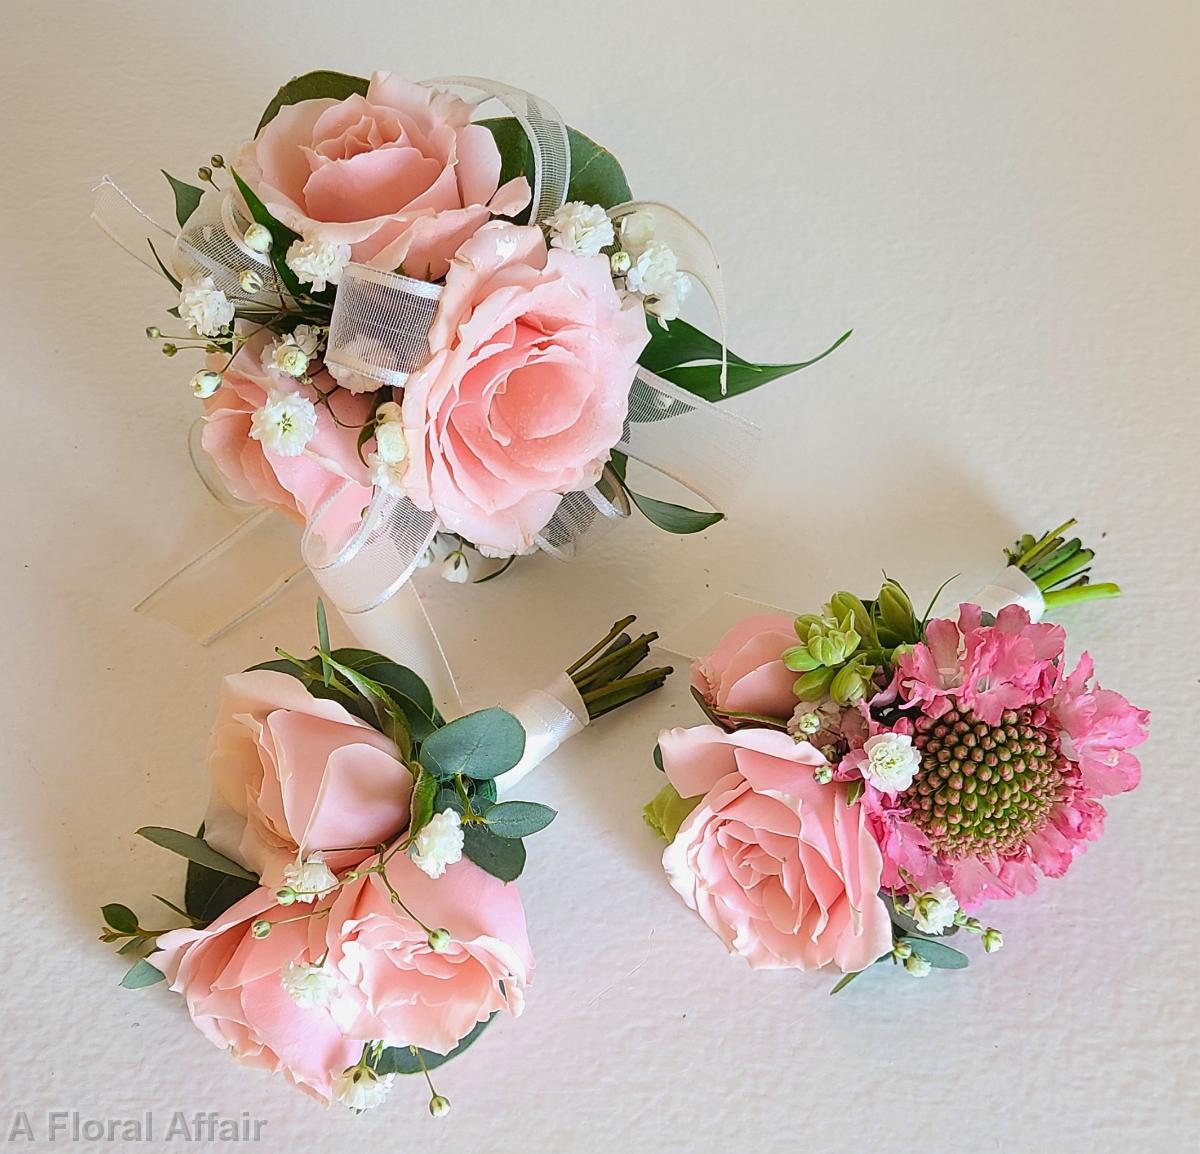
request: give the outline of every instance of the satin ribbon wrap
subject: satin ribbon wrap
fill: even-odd
[[[569,675],[564,673],[543,689],[527,693],[505,708],[519,720],[526,732],[525,752],[517,765],[496,779],[497,788],[500,793],[510,792],[535,768],[571,737],[583,730],[589,723],[587,708]]]
[[[1019,568],[1010,565],[1006,567],[984,585],[982,589],[971,599],[971,603],[978,604],[983,611],[995,615],[1002,609],[1010,605],[1018,605],[1026,609],[1032,622],[1041,621],[1045,611],[1045,602],[1041,589]]]
[[[459,699],[448,664],[408,579],[441,526],[435,514],[377,489],[359,526],[340,540],[326,526],[326,516],[348,492],[344,484],[310,518],[301,541],[301,557],[361,643],[410,665],[429,682],[437,700],[452,712]],[[120,246],[153,270],[166,263],[176,278],[207,277],[235,303],[275,308],[287,297],[269,259],[249,249],[242,237],[251,221],[235,196],[208,190],[178,236],[149,217],[107,177],[97,186],[93,219]],[[757,428],[641,368],[630,386],[627,420],[617,450],[667,476],[715,508],[742,484],[759,436]],[[397,388],[429,357],[428,335],[443,288],[392,272],[352,263],[338,285],[324,361],[334,375],[358,374],[382,386]],[[570,138],[561,116],[542,98],[498,82],[474,77],[453,77],[427,82],[459,93],[479,107],[493,100],[505,105],[525,131],[534,157],[531,222],[540,224],[565,202],[571,174]],[[277,592],[296,572],[294,564],[266,583],[258,602],[241,598],[227,608],[235,617],[223,625],[218,620],[226,606],[204,614],[199,628],[185,605],[208,589],[238,585],[238,573],[219,569],[252,547],[256,537],[278,538],[266,525],[276,519],[255,512],[231,536],[239,548],[214,547],[158,589],[141,606],[211,640]],[[537,548],[561,558],[572,556],[581,538],[597,524],[628,515],[630,504],[608,469],[595,485],[563,495],[555,514],[534,540]],[[725,309],[718,262],[705,235],[676,211],[651,202],[632,202],[610,210],[615,221],[635,210],[652,213],[658,234],[676,250],[680,266],[703,285],[717,309],[725,353]],[[577,702],[564,690],[548,696],[578,720]],[[249,268],[262,276],[262,289],[246,291],[241,274]],[[199,468],[207,486],[223,499],[209,469]]]

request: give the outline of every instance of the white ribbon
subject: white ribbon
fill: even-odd
[[[1008,605],[1018,605],[1026,609],[1033,623],[1040,621],[1045,611],[1045,602],[1041,589],[1019,568],[1009,565],[984,585],[982,589],[971,599],[971,603],[977,604],[985,612],[995,615]]]
[[[564,673],[543,689],[524,694],[514,703],[506,707],[521,723],[526,732],[525,752],[517,765],[496,779],[497,789],[502,793],[510,791],[567,740],[584,729],[589,722],[587,707],[570,677]]]
[[[345,490],[337,490],[310,519],[301,543],[301,555],[329,599],[364,643],[363,631],[385,638],[377,648],[394,655],[406,626],[430,633],[417,648],[426,664],[412,666],[451,702],[458,700],[444,657],[414,596],[398,607],[394,619],[384,626],[378,611],[402,589],[441,525],[435,515],[377,489],[363,519],[347,541],[333,538],[324,521]],[[753,425],[640,368],[631,384],[625,433],[615,449],[684,485],[714,507],[743,481],[758,434]],[[245,246],[243,234],[250,223],[234,196],[208,191],[178,236],[154,222],[106,177],[99,185],[92,217],[110,237],[151,269],[158,264],[146,243],[147,234],[164,249],[175,277],[210,276],[231,301],[278,308],[285,295],[270,260]],[[336,295],[324,362],[337,377],[356,373],[384,386],[398,387],[429,358],[428,335],[442,291],[440,286],[354,263],[346,269]],[[532,222],[540,223],[563,205],[570,182],[570,145],[566,125],[547,101],[497,81],[459,76],[429,83],[468,92],[478,106],[495,99],[508,107],[526,134],[534,156]],[[553,518],[535,537],[537,547],[558,557],[570,557],[582,536],[599,522],[627,515],[630,507],[623,491],[608,474],[592,487],[564,495]],[[672,209],[648,202],[632,202],[612,210],[615,219],[637,210],[650,211],[681,259],[681,266],[696,276],[715,302],[725,348],[725,310],[719,266],[705,234]],[[228,556],[219,544],[146,599],[165,612],[185,598],[171,582],[185,578],[189,595],[195,591],[196,564]],[[257,516],[235,531],[243,545],[266,530]],[[249,267],[262,276],[262,288],[248,292],[240,274]],[[210,640],[225,630],[208,620],[201,635]],[[271,595],[296,572],[294,567],[267,591]],[[211,470],[201,470],[212,490]],[[237,621],[254,609],[239,608]]]

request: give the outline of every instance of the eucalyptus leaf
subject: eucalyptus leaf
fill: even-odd
[[[313,99],[329,98],[341,101],[352,95],[366,95],[369,83],[366,79],[328,70],[317,70],[296,77],[281,86],[265,110],[256,129],[256,136],[278,113],[285,106]]]
[[[198,206],[203,196],[202,189],[179,180],[168,173],[164,170],[160,170],[171,186],[175,201],[175,209],[177,222],[181,228],[185,225]]]
[[[179,831],[163,827],[148,826],[139,828],[136,833],[157,845],[214,871],[257,884],[257,876],[242,866],[214,850],[202,839]]]
[[[117,903],[112,903],[102,907],[101,911],[105,924],[122,933],[129,934],[135,933],[138,928],[138,920],[134,912],[124,905]]]
[[[482,780],[496,777],[514,767],[523,756],[526,737],[524,729],[514,716],[501,708],[494,707],[468,714],[449,723],[429,736],[420,747],[420,761],[432,774],[445,781],[458,774]]]
[[[526,855],[524,845],[520,840],[503,838],[495,835],[487,827],[471,824],[463,828],[464,841],[463,854],[487,872],[505,882],[512,882],[519,877],[525,865]]]
[[[431,1071],[463,1053],[476,1041],[495,1016],[495,1012],[487,1018],[479,1022],[446,1054],[420,1049],[420,1059],[414,1054],[411,1047],[386,1047],[374,1068],[379,1075],[394,1074],[422,1074],[422,1061],[425,1069]]]
[[[513,800],[492,805],[487,811],[487,828],[498,837],[509,839],[518,839],[535,833],[547,827],[557,815],[553,808],[536,802]]]
[[[909,945],[914,953],[927,961],[932,967],[942,969],[962,969],[968,966],[968,958],[958,950],[928,938],[909,935],[901,939]]]
[[[165,974],[143,959],[137,962],[123,977],[120,984],[123,988],[132,989],[144,988],[165,980]]]

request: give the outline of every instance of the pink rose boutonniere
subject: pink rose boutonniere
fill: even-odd
[[[1103,798],[1136,788],[1142,770],[1131,750],[1147,738],[1149,714],[1095,682],[1093,661],[1086,652],[1072,668],[1065,658],[1065,630],[1036,619],[1059,606],[1116,596],[1117,586],[1089,582],[1091,551],[1064,535],[1070,523],[1040,537],[1025,535],[1008,550],[1006,570],[953,618],[918,617],[902,587],[890,579],[872,600],[839,591],[819,613],[799,616],[785,639],[778,618],[752,618],[734,627],[693,669],[695,691],[715,725],[663,732],[656,756],[668,782],[645,811],[648,823],[670,843],[662,858],[669,882],[728,947],[754,965],[811,968],[829,963],[846,973],[835,991],[877,962],[893,962],[915,976],[967,966],[968,956],[945,941],[957,933],[978,936],[988,954],[1002,947],[1003,935],[974,915],[983,902],[1033,893],[1041,876],[1059,878],[1104,828]]]

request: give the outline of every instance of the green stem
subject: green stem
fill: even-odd
[[[661,686],[669,674],[674,670],[670,667],[661,667],[619,680],[582,695],[588,710],[589,719],[593,720],[614,709],[653,691]]]
[[[1116,597],[1120,595],[1120,587],[1113,583],[1102,583],[1100,584],[1081,584],[1045,593],[1043,597],[1047,609]]]
[[[1024,571],[1028,565],[1053,547],[1052,542],[1076,524],[1076,518],[1071,518],[1055,529],[1045,534],[1028,550],[1017,559],[1013,564]]]
[[[593,658],[600,653],[626,628],[636,620],[636,615],[630,615],[614,624],[606,636],[589,650],[585,654],[566,669],[566,674],[574,674]]]

